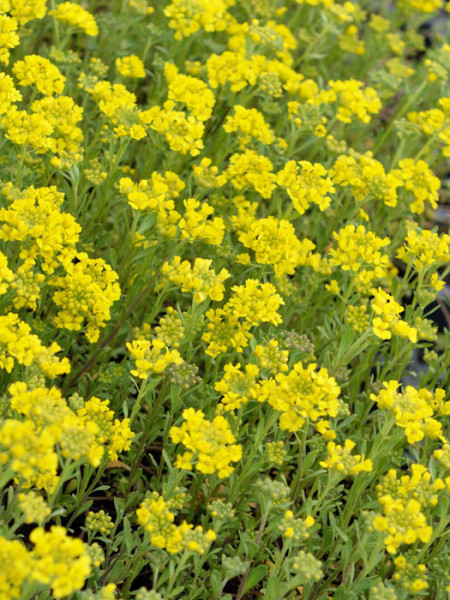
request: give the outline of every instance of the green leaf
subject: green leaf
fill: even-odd
[[[212,596],[213,597],[217,596],[219,592],[220,588],[222,584],[222,579],[220,571],[216,569],[212,571],[210,577],[210,581]]]
[[[250,590],[256,586],[259,582],[263,580],[269,568],[265,565],[258,565],[250,571],[249,575],[243,589],[243,594],[246,594]]]
[[[128,519],[126,516],[123,521],[123,533],[124,541],[126,548],[127,552],[130,553],[133,551],[134,546],[133,537],[130,524]]]
[[[284,595],[287,590],[286,584],[282,584],[277,576],[268,576],[267,584],[264,589],[264,597],[268,600],[277,600],[280,598],[284,597]]]

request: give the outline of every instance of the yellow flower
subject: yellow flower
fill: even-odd
[[[79,28],[89,36],[98,36],[98,26],[92,14],[76,3],[67,1],[59,4],[55,10],[49,11],[49,14],[55,17],[59,21],[73,26]]]
[[[208,347],[205,353],[214,358],[219,354],[225,352],[231,347],[237,352],[242,352],[247,345],[251,335],[249,332],[251,326],[247,321],[241,322],[228,308],[220,309],[210,310],[206,312],[207,324],[207,330],[202,336],[202,340],[208,343]]]
[[[328,178],[326,169],[319,163],[311,163],[307,161],[301,161],[297,163],[294,161],[289,161],[282,170],[277,173],[277,183],[286,189],[289,196],[292,200],[295,208],[299,214],[303,214],[313,203],[317,205],[322,212],[329,207],[331,200],[328,194],[335,192],[331,179]]]
[[[410,229],[407,234],[404,244],[399,250],[397,256],[407,263],[413,258],[413,263],[416,269],[420,271],[428,267],[432,266],[436,268],[440,263],[444,263],[450,261],[450,236],[446,234],[439,236],[438,233],[427,230],[423,230],[419,229]]]
[[[164,14],[169,20],[169,27],[175,30],[174,36],[176,40],[180,40],[184,37],[188,37],[202,28],[209,32],[214,31],[224,31],[227,20],[227,8],[231,4],[230,0],[172,0],[172,2],[164,8]]]
[[[166,77],[169,81],[168,98],[169,101],[183,104],[193,117],[201,122],[207,121],[211,116],[215,101],[215,97],[213,93],[204,82],[199,79],[176,72],[173,77],[168,76],[168,67],[174,66],[166,62]]]
[[[405,502],[399,499],[396,499],[389,495],[380,497],[379,502],[383,508],[383,515],[376,516],[373,521],[373,527],[378,531],[385,532],[385,541],[386,549],[390,554],[395,554],[402,544],[413,544],[418,540],[427,543],[431,538],[433,530],[431,526],[427,525],[426,517],[421,511],[421,507],[420,503],[412,499]]]
[[[217,472],[219,478],[228,477],[234,469],[231,463],[240,461],[242,454],[242,449],[240,445],[234,444],[235,438],[226,419],[222,416],[218,415],[211,421],[206,420],[203,411],[190,408],[183,411],[184,423],[179,427],[171,427],[170,436],[174,443],[180,443],[186,447],[189,452],[189,463],[194,463],[197,470],[202,473],[209,474]],[[180,461],[185,463],[186,458],[181,455]]]
[[[307,264],[312,257],[311,253],[315,246],[307,237],[301,241],[296,237],[294,228],[291,223],[283,219],[279,220],[272,216],[253,221],[246,231],[241,232],[238,239],[247,247],[255,251],[257,262],[261,264],[272,264],[277,277],[287,274],[292,275],[298,266]]]
[[[411,386],[406,386],[404,393],[397,391],[401,384],[394,380],[383,383],[384,389],[377,395],[371,394],[371,398],[382,409],[391,411],[395,416],[396,424],[404,429],[408,442],[412,444],[420,441],[425,437],[436,439],[442,435],[442,427],[434,416],[450,414],[450,402],[444,402],[445,391],[437,387],[434,393],[425,388],[417,389]]]
[[[142,61],[138,56],[134,55],[130,55],[122,58],[117,58],[115,62],[117,70],[123,77],[130,78],[142,78],[146,77],[144,65]]]
[[[174,349],[170,350],[162,340],[157,339],[151,340],[135,340],[131,343],[127,343],[127,348],[135,362],[136,369],[130,371],[131,374],[142,379],[147,379],[150,373],[160,374],[171,364],[180,364],[183,362],[178,351]]]
[[[48,59],[37,55],[28,55],[21,61],[17,61],[12,68],[13,73],[18,80],[20,86],[35,85],[38,91],[47,96],[58,95],[63,91],[66,79],[61,74],[56,66],[51,63]]]
[[[360,455],[351,455],[351,452],[356,445],[352,440],[346,439],[344,445],[345,446],[338,445],[333,442],[329,442],[327,448],[328,457],[326,461],[321,461],[320,465],[325,468],[338,471],[342,476],[352,475],[356,475],[364,471],[368,472],[372,471],[372,461]]]
[[[248,145],[253,138],[267,145],[272,144],[275,140],[275,136],[269,125],[265,122],[264,117],[259,111],[253,108],[248,109],[240,105],[234,105],[234,115],[228,116],[222,128],[228,133],[238,132],[239,140],[241,147]]]
[[[401,186],[414,197],[414,201],[410,203],[410,209],[413,213],[420,214],[424,212],[425,208],[425,203],[429,202],[433,208],[437,208],[438,195],[438,191],[440,187],[440,181],[432,172],[426,162],[422,160],[416,162],[412,159],[404,159],[399,162],[399,168],[391,172],[399,181]]]
[[[232,287],[232,293],[225,306],[233,315],[239,318],[243,318],[252,325],[257,325],[263,322],[268,322],[277,325],[281,323],[282,319],[277,310],[285,303],[272,283],[260,283],[254,279],[247,279],[244,285]]]
[[[202,302],[208,298],[215,301],[219,301],[223,299],[225,289],[223,282],[231,276],[227,269],[223,269],[217,274],[210,267],[212,263],[212,259],[208,259],[196,258],[192,267],[188,260],[181,262],[181,257],[175,256],[171,263],[167,262],[163,264],[161,271],[165,279],[179,286],[183,292],[194,292],[194,298],[195,302]]]
[[[47,533],[43,528],[39,527],[33,530],[30,535],[30,540],[34,545],[32,552],[33,563],[32,564],[31,579],[49,585],[55,598],[60,598],[82,588],[91,571],[90,559],[87,554],[86,545],[79,539],[68,537],[65,527],[53,526]]]
[[[339,120],[345,123],[351,123],[354,118],[366,123],[370,122],[372,114],[377,114],[382,108],[381,102],[374,88],[368,87],[363,89],[363,82],[353,79],[347,80],[332,80],[328,81],[329,90],[323,90],[309,100],[309,102],[319,105],[323,103],[337,103],[337,111],[336,115]]]
[[[267,157],[263,156],[252,150],[247,149],[242,153],[233,154],[230,158],[228,168],[225,173],[226,177],[231,183],[235,189],[240,190],[249,186],[259,193],[262,197],[267,199],[271,197],[272,193],[275,188],[276,176],[273,172],[273,166],[271,162]]]
[[[298,361],[288,373],[278,373],[274,379],[260,381],[260,390],[257,397],[261,401],[266,400],[274,409],[282,413],[279,424],[281,428],[290,431],[299,431],[308,417],[320,433],[327,434],[330,428],[327,417],[336,417],[340,407],[339,393],[340,389],[334,378],[328,376],[328,371],[324,368],[317,371],[315,363],[311,363],[306,368]]]
[[[189,153],[193,156],[197,156],[203,148],[203,143],[202,139],[204,131],[204,124],[192,115],[186,116],[185,111],[174,110],[174,101],[168,100],[161,109],[158,105],[140,114],[144,123],[148,124],[155,131],[164,136],[171,150],[185,155]]]
[[[15,88],[13,79],[8,75],[4,73],[0,73],[0,114],[4,114],[8,112],[12,104],[21,100],[22,96],[19,91]],[[2,16],[0,14],[0,25]]]
[[[392,296],[380,288],[373,292],[374,297],[371,303],[372,309],[377,316],[372,319],[372,324],[373,330],[376,336],[382,339],[391,339],[393,333],[402,338],[407,338],[413,343],[417,343],[417,330],[413,327],[409,326],[405,321],[401,320],[399,316],[405,309],[396,302]]]
[[[112,304],[120,298],[121,290],[117,282],[118,276],[102,259],[90,259],[86,253],[81,252],[68,256],[65,262],[66,275],[52,278],[51,285],[57,289],[53,294],[53,301],[60,308],[53,321],[57,327],[78,331],[86,324],[86,337],[91,342],[97,341],[100,334],[100,330],[111,317],[110,311]]]
[[[251,364],[245,365],[245,373],[239,365],[234,366],[230,363],[224,366],[225,374],[222,379],[215,383],[215,390],[222,393],[221,401],[225,406],[226,410],[240,409],[241,405],[253,399],[256,399],[259,387],[256,379],[259,374],[259,368],[255,365]]]

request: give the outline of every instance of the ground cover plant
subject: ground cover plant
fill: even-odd
[[[74,600],[282,600],[445,598],[450,589],[448,541],[450,473],[449,400],[448,212],[450,159],[449,8],[442,0],[336,2],[329,0],[87,0],[0,0],[0,600],[66,598]]]

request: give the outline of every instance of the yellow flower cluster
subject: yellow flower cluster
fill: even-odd
[[[199,79],[179,73],[175,66],[166,62],[165,69],[165,74],[168,81],[168,101],[182,104],[194,118],[201,122],[207,121],[211,116],[215,101],[214,93],[208,88],[207,84]]]
[[[316,523],[313,517],[309,515],[304,519],[295,518],[292,510],[287,510],[278,528],[278,529],[287,540],[291,540],[295,542],[303,541],[309,537],[308,529],[309,529]]]
[[[324,90],[315,95],[308,101],[315,104],[330,103],[337,103],[337,111],[336,115],[339,120],[345,123],[351,123],[354,118],[366,123],[370,122],[372,114],[377,114],[380,110],[382,106],[376,90],[370,87],[363,89],[363,82],[353,79],[347,80],[332,80],[328,81],[329,90]]]
[[[256,380],[259,374],[259,370],[257,366],[252,364],[247,364],[244,372],[239,365],[233,365],[230,363],[223,368],[225,373],[222,379],[215,383],[215,390],[222,394],[221,402],[225,405],[225,410],[231,410],[238,409],[244,404],[250,400],[256,399],[259,391],[259,386]]]
[[[82,588],[86,579],[91,571],[90,560],[86,552],[86,545],[79,539],[69,537],[64,527],[52,526],[49,532],[40,527],[33,530],[30,535],[30,540],[34,545],[32,552],[32,563],[31,578],[51,586],[55,598],[60,598]]]
[[[257,359],[261,369],[266,371],[272,375],[274,375],[280,372],[286,372],[288,368],[287,364],[289,356],[288,350],[282,349],[277,340],[272,339],[265,345],[257,345],[254,351],[254,354]]]
[[[439,99],[439,103],[442,109],[434,108],[424,111],[413,111],[407,114],[408,121],[417,125],[424,134],[444,144],[442,151],[444,157],[450,157],[450,101],[448,97]]]
[[[55,445],[58,445],[63,456],[72,460],[84,458],[94,466],[98,466],[106,452],[111,460],[117,459],[119,453],[130,448],[130,441],[134,434],[129,430],[129,419],[119,420],[114,418],[114,413],[109,407],[109,400],[103,400],[93,397],[75,412],[70,408],[58,389],[54,387],[48,389],[43,387],[29,388],[25,382],[16,382],[9,387],[11,409],[26,420],[12,419],[6,420],[0,430],[0,445],[3,449],[0,460],[3,465],[9,464],[16,477],[28,485],[35,485],[41,488],[53,488],[57,481],[58,458]]]
[[[98,427],[98,431],[96,435],[96,440],[98,444],[102,444],[107,450],[109,459],[113,461],[118,459],[119,454],[124,451],[129,450],[131,445],[131,439],[135,436],[129,427],[130,420],[126,418],[121,421],[115,418],[114,411],[109,408],[109,400],[102,400],[93,396],[82,407],[77,410],[77,416],[85,422],[93,423]]]
[[[43,271],[52,273],[60,263],[62,256],[68,254],[67,250],[72,250],[77,242],[81,228],[71,215],[60,210],[65,196],[54,187],[35,188],[32,186],[15,195],[7,208],[0,208],[0,239],[10,242],[20,242],[21,250],[21,257],[25,265],[31,266],[39,259]]]
[[[184,111],[174,110],[175,103],[172,101],[166,101],[162,110],[158,105],[145,112],[145,121],[154,130],[161,135],[163,135],[171,150],[178,152],[184,155],[189,153],[193,156],[197,156],[203,148],[203,143],[202,139],[204,131],[204,124],[191,115],[186,116]]]
[[[331,200],[328,194],[335,191],[332,182],[327,176],[327,170],[319,163],[312,164],[307,161],[301,161],[297,163],[294,161],[290,161],[285,165],[284,169],[277,174],[277,183],[286,189],[289,196],[292,199],[294,207],[300,215],[308,209],[311,204],[317,204],[322,212],[329,207]]]
[[[55,355],[62,349],[55,341],[48,347],[44,346],[37,335],[31,333],[31,327],[19,318],[17,314],[10,312],[0,317],[0,367],[10,374],[17,363],[31,369],[37,370],[43,375],[49,378],[54,378],[61,374],[70,373],[70,363],[66,357],[60,359]]]
[[[93,531],[97,531],[105,535],[109,535],[114,526],[110,515],[103,510],[97,512],[89,511],[86,518],[86,526],[88,530]]]
[[[180,213],[175,208],[175,199],[179,197],[180,193],[185,187],[184,183],[174,172],[167,171],[162,175],[156,172],[152,172],[150,179],[144,179],[135,184],[130,178],[126,177],[120,179],[119,186],[120,192],[126,195],[130,206],[134,209],[143,211],[147,210],[156,213],[157,217],[157,226],[160,232],[164,235],[172,238],[176,237],[177,227],[181,217]]]
[[[26,523],[35,523],[40,524],[44,522],[51,513],[51,510],[42,497],[36,492],[31,491],[27,493],[19,493],[18,500],[20,508],[23,513],[24,517]]]
[[[225,305],[225,308],[212,309],[206,312],[205,316],[208,320],[206,330],[202,336],[202,340],[209,343],[205,353],[214,358],[220,353],[225,352],[232,347],[236,352],[242,352],[247,345],[251,336],[250,331],[251,325],[246,321],[241,322],[237,316],[233,315],[231,311]]]
[[[202,302],[208,298],[214,301],[219,301],[223,300],[225,288],[223,282],[231,276],[227,269],[223,269],[217,274],[210,267],[212,263],[211,259],[196,258],[192,267],[189,261],[185,261],[181,262],[181,257],[177,256],[170,263],[166,262],[163,265],[161,271],[165,279],[179,286],[183,292],[193,292],[194,302]]]
[[[217,473],[219,478],[227,478],[234,469],[231,463],[239,461],[242,455],[242,447],[235,443],[235,438],[226,419],[220,415],[215,416],[212,421],[208,421],[202,411],[190,408],[183,411],[183,417],[184,421],[180,427],[171,427],[170,432],[170,437],[175,444],[181,443],[188,451],[177,457],[176,465],[180,468],[191,469],[194,463],[197,471],[207,474]]]
[[[158,339],[162,340],[166,345],[168,347],[178,348],[182,339],[183,339],[185,331],[182,321],[179,314],[174,308],[169,306],[166,311],[166,315],[159,319],[159,325],[154,328]]]
[[[4,73],[0,73],[0,114],[7,113],[11,107],[13,103],[20,101],[22,97],[21,93],[15,88],[14,82],[12,78]],[[0,21],[1,23],[1,16]]]
[[[82,588],[91,571],[91,564],[87,551],[87,545],[79,539],[69,537],[65,528],[60,526],[52,526],[49,532],[40,527],[33,530],[30,535],[30,540],[34,546],[30,552],[21,542],[0,537],[0,557],[10,566],[1,581],[0,594],[2,599],[20,598],[23,586],[26,580],[50,586],[54,598],[62,598]]]
[[[368,472],[372,471],[372,461],[369,459],[365,459],[364,456],[350,454],[356,445],[352,440],[346,439],[343,446],[330,441],[327,446],[327,460],[319,462],[321,466],[330,470],[335,470],[343,476],[353,475],[353,476],[365,471]]]
[[[23,25],[35,19],[41,19],[45,16],[47,3],[46,0],[3,0],[0,9],[0,13],[10,12],[11,16],[15,19],[22,25]]]
[[[341,405],[339,398],[340,388],[333,377],[329,377],[328,372],[325,368],[317,369],[317,365],[312,363],[304,367],[301,362],[297,362],[288,373],[280,373],[273,379],[261,381],[260,391],[257,398],[261,401],[266,400],[274,409],[282,413],[279,422],[281,428],[290,431],[297,431],[302,428],[308,418],[319,433],[329,438],[334,438],[335,434],[330,428],[329,417],[333,418],[337,416]]]
[[[389,553],[395,554],[402,544],[413,544],[419,540],[425,543],[431,539],[433,529],[427,522],[426,517],[423,511],[427,505],[434,506],[438,501],[437,492],[445,488],[444,481],[437,479],[431,483],[431,475],[423,465],[413,465],[411,476],[405,475],[398,480],[396,470],[389,470],[382,483],[377,487],[378,501],[383,508],[383,515],[377,515],[373,520],[373,528],[386,534],[384,542]]]
[[[266,123],[262,114],[254,108],[248,109],[240,105],[234,105],[234,115],[228,116],[222,128],[228,133],[238,132],[241,148],[247,146],[253,139],[267,145],[272,144],[275,140],[275,136],[270,126]]]
[[[247,279],[244,285],[238,286],[233,286],[231,289],[232,293],[225,306],[234,317],[245,319],[249,324],[254,326],[264,322],[266,322],[276,325],[280,324],[282,319],[278,312],[280,306],[284,304],[283,300],[277,292],[276,287],[270,283],[261,283],[254,279]]]
[[[307,238],[300,240],[296,237],[294,227],[287,220],[270,217],[255,220],[249,225],[248,229],[240,233],[239,239],[242,244],[255,252],[256,261],[260,264],[272,264],[276,276],[280,277],[285,274],[294,275],[295,268],[301,265],[312,264],[312,252],[315,248],[315,244]]]
[[[139,79],[145,77],[145,70],[144,65],[142,61],[138,56],[134,55],[129,55],[122,58],[117,58],[115,62],[116,67],[118,71],[122,77],[129,78],[134,78]]]
[[[0,462],[3,466],[7,465],[11,472],[17,475],[18,480],[23,481],[25,485],[29,486],[33,485],[39,488],[47,488],[52,489],[56,483],[56,473],[58,461],[58,457],[54,449],[54,438],[48,430],[39,431],[31,421],[20,421],[13,419],[6,419],[0,427]]]
[[[0,209],[0,238],[10,243],[20,243],[21,248],[20,256],[23,262],[14,278],[4,269],[2,273],[3,282],[8,282],[16,295],[14,302],[17,309],[24,305],[35,308],[40,295],[40,289],[45,279],[51,287],[53,301],[60,309],[53,321],[56,326],[78,331],[86,323],[86,336],[92,343],[98,339],[100,330],[110,318],[110,307],[120,296],[120,288],[117,282],[118,276],[102,259],[91,259],[85,252],[77,253],[75,249],[81,228],[70,214],[59,212],[64,196],[54,188],[37,188],[31,187],[17,195],[7,208]],[[56,270],[62,268],[65,273],[49,277]],[[46,275],[39,273],[38,266]]]
[[[426,577],[426,566],[423,564],[415,564],[408,562],[404,556],[399,556],[394,559],[394,561],[396,568],[393,579],[401,585],[403,589],[410,593],[418,593],[422,592],[428,588],[428,583]]]
[[[438,195],[438,191],[440,187],[440,180],[433,174],[428,165],[424,160],[415,161],[409,158],[399,161],[399,169],[394,170],[392,174],[401,182],[401,186],[415,199],[410,204],[410,209],[412,213],[420,214],[424,212],[425,208],[425,203],[430,203],[433,208],[437,208]]]
[[[181,364],[183,361],[178,351],[174,349],[169,349],[164,341],[157,339],[148,340],[146,339],[137,339],[126,345],[135,363],[136,368],[130,371],[131,374],[142,379],[147,379],[150,373],[154,373],[159,374],[165,371],[170,364]]]
[[[268,461],[270,465],[277,466],[282,466],[287,454],[284,442],[267,442],[265,445],[265,450]]]
[[[180,526],[174,523],[175,515],[171,510],[172,506],[170,502],[165,501],[164,498],[154,491],[150,497],[144,500],[136,512],[138,521],[145,529],[150,536],[151,543],[158,548],[163,548],[172,554],[179,552],[184,549],[200,554],[204,553],[216,538],[216,534],[211,530],[204,531],[200,525],[195,528],[184,520]]]
[[[398,177],[396,171],[386,174],[384,167],[378,160],[374,159],[370,153],[356,157],[344,155],[338,157],[330,171],[330,175],[334,183],[342,187],[350,187],[352,193],[360,203],[367,199],[373,199],[377,201],[382,202],[387,206],[394,207],[397,205],[397,188],[402,184],[402,180]]]
[[[438,493],[446,488],[442,479],[436,478],[433,482],[431,474],[424,465],[412,463],[411,468],[411,475],[406,475],[402,474],[399,478],[396,469],[390,469],[379,484],[375,487],[379,498],[387,494],[400,498],[405,502],[412,498],[418,501],[423,507],[427,506],[437,506],[439,499]]]
[[[100,81],[94,85],[91,91],[93,99],[96,101],[101,112],[106,116],[113,128],[114,133],[119,137],[128,137],[138,140],[142,139],[147,135],[146,128],[150,118],[148,111],[144,112],[139,110],[136,104],[136,95],[128,91],[124,85],[120,84],[111,84],[107,81]]]
[[[366,305],[355,306],[349,305],[347,309],[346,320],[350,327],[355,331],[360,334],[364,332],[369,328],[370,324],[370,319],[366,309]]]
[[[393,554],[397,552],[401,545],[406,544],[413,544],[417,541],[427,542],[431,539],[432,531],[432,527],[427,524],[426,517],[421,511],[421,507],[418,501],[412,499],[406,503],[387,495],[378,500],[383,507],[383,516],[376,516],[373,522],[373,526],[377,531],[386,532],[385,542],[387,551]]]
[[[273,172],[273,165],[269,158],[259,154],[253,150],[247,149],[243,152],[234,154],[230,157],[228,167],[226,172],[226,176],[236,190],[240,190],[248,188],[252,188],[264,198],[269,199],[276,186],[276,176]]]
[[[13,73],[21,86],[35,85],[37,90],[46,96],[59,95],[63,92],[65,82],[65,78],[61,74],[56,66],[47,59],[37,55],[28,55],[21,61],[16,61],[12,69]]]
[[[182,237],[187,239],[191,242],[197,240],[202,240],[212,245],[219,246],[222,242],[224,235],[225,227],[223,219],[219,217],[208,218],[214,213],[214,209],[206,202],[201,203],[193,198],[189,198],[183,202],[185,209],[184,213],[178,224]]]
[[[65,260],[64,265],[67,275],[54,277],[49,283],[57,289],[53,294],[53,301],[60,309],[53,321],[55,326],[77,331],[86,325],[86,337],[91,342],[97,342],[101,329],[110,318],[110,309],[113,303],[120,298],[120,287],[117,282],[118,276],[103,259],[90,259],[86,253],[80,252]]]
[[[278,310],[284,302],[273,284],[267,283],[260,284],[256,279],[247,279],[244,285],[238,286],[233,286],[229,300],[224,304],[223,308],[207,311],[206,316],[208,320],[207,330],[201,338],[209,344],[206,353],[214,357],[220,353],[225,352],[231,347],[240,353],[247,346],[251,327],[267,322],[277,325],[282,320]]]
[[[418,228],[409,230],[405,239],[404,244],[399,250],[397,256],[407,263],[412,260],[415,268],[420,272],[432,266],[436,269],[441,264],[450,261],[450,235],[444,234],[440,236],[435,232],[428,230],[422,230]]]
[[[52,97],[48,96],[42,99],[34,101],[31,106],[31,111],[18,110],[16,106],[11,107],[8,114],[8,118],[4,117],[0,122],[5,131],[5,136],[14,143],[25,147],[29,146],[36,154],[53,154],[51,161],[52,166],[60,169],[71,167],[81,159],[83,152],[81,144],[83,140],[83,134],[78,124],[82,117],[82,108],[76,105],[71,97],[63,96]]]
[[[336,241],[336,246],[331,248],[329,252],[330,256],[330,263],[334,266],[338,266],[345,271],[352,271],[356,273],[356,282],[358,286],[367,288],[375,279],[379,279],[384,276],[389,265],[389,258],[387,254],[383,254],[379,251],[390,244],[389,238],[380,238],[370,231],[366,231],[364,226],[347,225],[337,232],[333,232],[333,236]]]
[[[417,343],[417,329],[409,325],[406,321],[402,320],[399,316],[405,309],[395,301],[393,297],[381,288],[376,289],[378,290],[373,290],[373,298],[371,302],[371,306],[374,314],[377,315],[372,320],[373,331],[378,338],[385,340],[391,339],[392,334],[396,335],[402,338],[407,338],[413,343]]]
[[[19,36],[17,32],[18,28],[18,23],[16,18],[4,14],[6,7],[1,6],[0,9],[0,62],[6,65],[9,64],[11,49],[19,45],[20,41]],[[1,73],[2,81],[1,87],[4,87],[6,80],[13,84],[13,80],[8,76],[3,73]],[[46,0],[44,0],[44,15],[45,13],[45,6]],[[13,101],[21,99],[18,96]]]
[[[265,63],[265,56],[253,55],[250,59],[246,59],[240,52],[226,51],[221,54],[211,54],[206,62],[207,75],[209,83],[213,89],[229,84],[232,92],[236,92],[240,91],[249,85],[255,85],[260,71],[261,63]]]
[[[420,441],[425,437],[435,439],[442,436],[442,425],[434,417],[450,415],[450,401],[444,402],[445,390],[438,388],[433,392],[425,388],[418,389],[407,385],[403,393],[398,391],[401,384],[397,381],[393,380],[383,383],[384,388],[377,395],[371,394],[371,398],[382,410],[388,410],[394,414],[396,424],[404,429],[408,442],[412,444]]]
[[[219,173],[218,167],[212,166],[212,162],[210,158],[204,157],[201,161],[199,165],[193,165],[193,173],[195,178],[199,185],[208,188],[219,188],[226,184],[227,179],[225,175]]]
[[[81,6],[73,2],[68,1],[58,4],[56,9],[49,11],[49,14],[59,21],[75,27],[81,29],[86,35],[94,37],[98,35],[98,26],[92,14]]]
[[[175,30],[174,38],[178,40],[196,33],[199,29],[203,29],[208,32],[215,31],[223,31],[230,17],[227,13],[227,8],[233,4],[235,0],[173,0],[170,4],[164,8],[164,15],[169,19],[168,26]]]

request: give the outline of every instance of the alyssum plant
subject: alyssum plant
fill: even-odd
[[[448,591],[450,455],[448,438],[449,341],[448,272],[450,241],[442,216],[449,193],[450,125],[448,11],[442,0],[357,1],[309,0],[87,0],[0,0],[0,600],[252,600],[363,600],[443,599]]]

